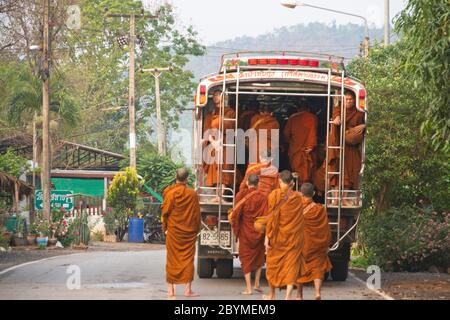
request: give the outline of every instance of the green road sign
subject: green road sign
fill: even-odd
[[[58,209],[62,207],[67,211],[73,210],[74,206],[74,202],[73,191],[63,190],[51,190],[51,201],[50,205],[51,209]],[[38,211],[43,209],[43,194],[42,190],[36,190],[35,195],[35,207]]]

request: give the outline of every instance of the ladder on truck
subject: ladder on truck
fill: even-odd
[[[335,243],[330,247],[329,251],[334,251],[338,249],[341,241],[355,228],[359,220],[359,213],[356,221],[350,229],[342,235],[341,232],[342,200],[352,200],[357,202],[356,208],[359,208],[360,199],[359,197],[360,191],[356,190],[344,190],[345,164],[345,143],[346,121],[346,109],[344,104],[345,94],[344,82],[345,80],[345,71],[341,71],[341,82],[339,91],[331,95],[331,81],[328,81],[327,125],[326,144],[325,173],[325,207],[328,213],[328,208],[334,208],[337,212],[337,220],[328,222],[331,226],[335,226],[337,235]],[[341,123],[338,130],[333,123],[332,115],[335,105],[336,98],[339,98],[339,103]],[[330,153],[334,151],[338,149],[339,155],[335,160],[339,163],[334,166],[338,171],[329,171],[330,163]],[[338,182],[337,189],[330,189],[330,177],[337,176]],[[336,144],[330,142],[330,138],[331,130],[337,130],[337,138]],[[332,109],[330,107],[330,99],[334,97]]]

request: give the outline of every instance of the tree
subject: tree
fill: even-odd
[[[141,183],[138,179],[136,171],[134,168],[126,168],[124,172],[117,173],[108,189],[108,205],[113,208],[115,218],[118,222],[119,232],[118,236],[120,240],[122,240],[128,225],[128,218],[133,215],[136,207]]]
[[[109,9],[106,13],[141,13],[142,1],[97,0],[80,2],[82,18],[82,30],[72,30],[67,33],[67,45],[70,49],[70,60],[67,66],[71,79],[77,88],[85,114],[85,126],[79,128],[79,132],[75,136],[81,142],[95,145],[109,150],[123,153],[128,140],[128,112],[127,105],[128,83],[128,48],[119,46],[117,40],[120,36],[127,38],[129,31],[129,20],[106,17],[105,8]],[[179,110],[192,100],[194,89],[192,73],[183,69],[187,62],[187,55],[201,55],[205,49],[196,41],[196,32],[190,27],[181,30],[176,23],[172,7],[167,5],[161,7],[158,19],[136,19],[136,34],[139,40],[136,50],[136,68],[152,66],[156,67],[173,66],[174,71],[161,77],[161,99],[164,118],[169,127],[176,126]],[[150,122],[155,111],[154,96],[154,79],[149,75],[140,74],[136,69],[136,88],[137,136],[139,144],[147,142],[154,129]],[[145,14],[155,14],[146,10]],[[91,117],[94,112],[96,117]]]
[[[448,0],[409,0],[405,9],[397,16],[395,26],[403,38],[402,42],[406,45],[405,58],[400,64],[407,70],[405,75],[411,78],[415,89],[426,98],[421,108],[425,112],[426,116],[421,125],[422,132],[431,139],[433,146],[435,150],[441,149],[448,153],[450,152],[450,98],[449,91],[450,67],[449,61],[450,53],[450,8]]]
[[[367,135],[365,177],[363,186],[367,209],[380,213],[392,207],[413,206],[416,201],[416,197],[424,196],[430,200],[436,209],[445,209],[450,207],[449,198],[450,190],[449,183],[450,179],[448,159],[443,151],[434,151],[430,149],[427,137],[422,136],[420,132],[420,125],[425,119],[425,115],[420,112],[426,102],[428,97],[413,88],[413,79],[407,76],[408,71],[402,67],[401,63],[409,53],[409,47],[403,42],[399,42],[385,49],[377,46],[371,52],[368,59],[361,59],[353,60],[349,66],[349,70],[352,75],[364,81],[368,92],[368,103],[369,109]]]

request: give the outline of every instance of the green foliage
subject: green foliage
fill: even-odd
[[[117,42],[118,37],[127,37],[129,33],[129,20],[125,19],[106,17],[104,10],[108,6],[108,14],[129,13],[141,14],[142,2],[129,0],[82,0],[80,4],[82,19],[82,29],[67,32],[67,46],[71,48],[68,62],[65,66],[85,108],[85,126],[79,130],[78,139],[87,144],[94,143],[100,148],[122,153],[128,139],[128,110],[120,107],[127,105],[129,54],[129,48],[119,46]],[[153,128],[148,126],[155,113],[155,94],[153,75],[140,73],[137,68],[146,67],[165,67],[171,65],[174,72],[166,73],[160,78],[160,84],[162,115],[168,125],[176,127],[179,111],[192,101],[195,86],[192,73],[185,69],[189,55],[202,55],[205,49],[198,42],[196,32],[189,26],[185,28],[176,23],[173,10],[169,4],[161,8],[157,19],[136,18],[136,35],[142,40],[136,47],[136,70],[135,74],[136,94],[136,111],[138,115],[136,126],[138,144],[148,141]],[[106,111],[101,109],[118,108],[120,110]],[[151,15],[156,14],[145,9],[145,14]],[[92,112],[96,112],[96,117],[92,118]]]
[[[108,201],[109,205],[119,211],[125,211],[132,215],[135,209],[137,204],[137,200],[141,184],[137,176],[136,169],[132,168],[126,168],[125,171],[116,174],[108,190]]]
[[[116,221],[115,216],[113,211],[109,212],[108,212],[103,215],[103,221],[105,225],[106,233],[108,235],[113,235],[116,227]]]
[[[371,211],[382,212],[391,207],[400,207],[404,205],[414,205],[418,196],[424,196],[430,200],[436,210],[444,210],[450,208],[450,165],[444,152],[431,150],[428,138],[421,135],[420,126],[426,117],[421,111],[426,103],[426,96],[414,89],[413,81],[401,64],[407,54],[408,47],[401,41],[385,49],[377,46],[372,50],[368,59],[356,59],[350,63],[349,70],[352,75],[364,81],[368,92],[368,127],[367,132],[365,176],[363,186],[366,210]]]
[[[6,153],[0,155],[0,171],[11,175],[17,178],[30,169],[26,159],[20,156],[16,155],[12,149],[8,149]]]
[[[449,90],[450,68],[449,60],[450,54],[450,5],[448,0],[409,0],[405,9],[397,16],[395,25],[397,30],[403,37],[402,42],[406,45],[405,58],[401,63],[415,88],[425,99],[422,109],[426,116],[421,127],[423,133],[431,139],[435,150],[441,149],[450,154],[450,99]]]
[[[11,64],[11,68],[3,70],[4,72],[0,76],[5,82],[5,97],[1,104],[9,124],[15,127],[26,127],[30,128],[34,113],[41,114],[42,104],[42,81],[35,75],[27,64],[22,63]],[[51,118],[62,125],[59,130],[75,127],[80,118],[80,110],[75,98],[70,87],[62,73],[55,73],[50,84],[51,103],[50,108]]]
[[[170,157],[166,156],[161,156],[156,153],[146,153],[138,157],[137,164],[137,168],[139,172],[143,177],[147,185],[158,192],[158,193],[162,194],[165,188],[166,188],[175,182],[175,173],[176,169],[183,167],[184,165],[180,163],[175,163]],[[193,175],[191,173],[189,183],[192,187],[194,180]]]
[[[396,209],[391,209],[383,214],[368,214],[364,215],[360,226],[360,234],[364,243],[367,247],[370,262],[378,265],[386,270],[403,271],[414,271],[425,270],[433,265],[444,267],[450,266],[450,218],[450,212],[444,212],[440,213],[429,210],[420,210],[416,208],[407,207]]]
[[[0,226],[0,247],[7,249],[9,248],[11,239],[11,235],[7,232],[6,228],[2,226]]]

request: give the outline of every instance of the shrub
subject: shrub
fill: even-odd
[[[429,210],[420,210],[417,208],[405,207],[400,209],[391,209],[382,214],[366,214],[363,218],[360,228],[361,240],[368,250],[367,255],[371,263],[376,264],[388,271],[416,271],[425,270],[433,265],[446,268],[450,265],[450,212],[444,212],[440,213]]]

